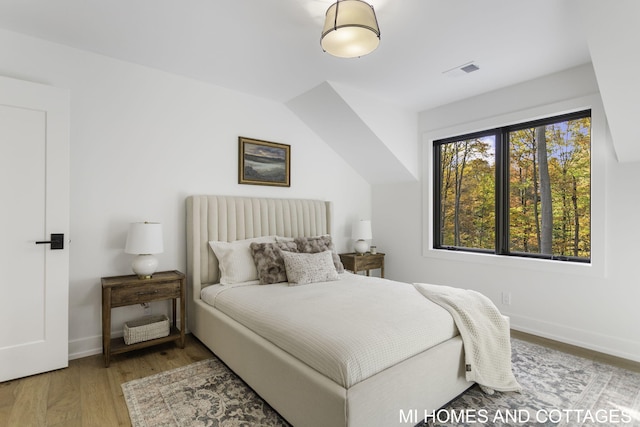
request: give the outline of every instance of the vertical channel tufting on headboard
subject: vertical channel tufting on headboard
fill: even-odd
[[[190,311],[192,302],[200,298],[201,287],[217,282],[219,278],[218,262],[209,246],[208,241],[232,241],[263,236],[275,235],[289,237],[317,236],[331,233],[331,202],[302,199],[282,199],[203,195],[194,195],[186,198],[187,266],[187,274],[189,295],[187,299]]]

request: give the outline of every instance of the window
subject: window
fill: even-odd
[[[589,262],[591,255],[591,110],[434,141],[434,204],[434,248],[583,262]]]

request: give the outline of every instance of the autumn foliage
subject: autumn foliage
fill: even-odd
[[[497,247],[510,254],[543,254],[547,256],[590,259],[590,207],[591,201],[590,178],[590,116],[537,126],[512,129],[503,133],[491,132],[471,138],[450,141],[436,145],[439,175],[437,192],[439,196],[438,215],[439,246],[495,251]],[[498,239],[502,238],[505,243],[496,245]],[[503,221],[504,228],[498,228]]]

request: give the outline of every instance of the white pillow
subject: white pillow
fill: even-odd
[[[332,252],[328,251],[313,253],[300,253],[281,251],[281,254],[284,261],[287,277],[289,285],[300,285],[318,282],[331,281],[338,280],[339,277],[333,261]]]
[[[258,279],[257,270],[249,247],[251,243],[270,243],[275,242],[275,236],[265,236],[256,238],[241,240],[230,242],[214,241],[210,241],[209,244],[217,258],[219,263],[220,277],[220,284],[228,285],[245,282]]]

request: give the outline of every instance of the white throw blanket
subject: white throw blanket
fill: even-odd
[[[464,346],[466,370],[466,380],[477,382],[486,393],[492,394],[493,390],[504,391],[521,391],[521,387],[518,383],[513,374],[511,366],[511,349],[509,325],[492,301],[485,296],[475,291],[443,286],[418,283],[413,283],[417,290],[430,300],[446,309],[452,316],[460,333]]]

